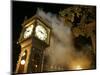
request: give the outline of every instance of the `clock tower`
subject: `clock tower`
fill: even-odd
[[[17,62],[16,73],[30,73],[39,72],[43,72],[44,70],[44,52],[45,48],[47,48],[50,44],[50,43],[51,27],[40,17],[36,15],[34,16],[33,16],[29,19],[28,19],[22,23],[23,28],[21,33],[20,36],[18,43],[20,44],[21,48],[21,49],[18,61]]]

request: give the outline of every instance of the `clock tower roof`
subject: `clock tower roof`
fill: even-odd
[[[33,15],[35,16],[30,17],[32,18],[26,19],[26,15],[25,18],[25,19],[23,23],[22,22],[22,27],[23,27],[30,22],[35,19],[37,19],[43,22],[47,27],[51,28],[51,27],[48,22],[41,17],[37,15]]]

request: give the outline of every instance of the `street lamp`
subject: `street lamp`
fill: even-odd
[[[21,60],[21,65],[24,65],[25,64],[25,60]]]

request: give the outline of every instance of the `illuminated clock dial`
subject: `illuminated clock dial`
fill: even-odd
[[[35,30],[35,34],[39,39],[44,41],[45,39],[46,41],[47,36],[47,32],[45,28],[43,26],[39,25],[37,25]]]
[[[31,26],[27,27],[24,33],[24,38],[25,38],[29,37],[32,33],[33,29],[33,25],[29,25]]]

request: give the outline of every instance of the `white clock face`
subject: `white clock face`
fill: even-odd
[[[37,25],[35,30],[35,34],[39,39],[44,41],[45,39],[46,41],[47,36],[47,32],[45,28],[43,26],[39,25]]]
[[[29,25],[31,26],[27,27],[24,33],[24,38],[25,38],[29,37],[32,33],[33,29],[33,25]]]

